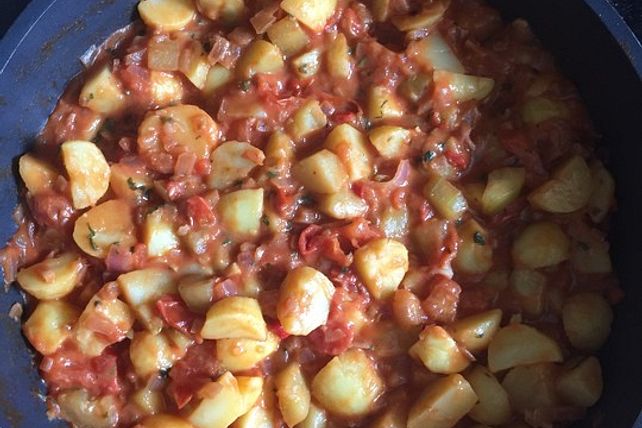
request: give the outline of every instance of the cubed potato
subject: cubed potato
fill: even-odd
[[[420,360],[425,365],[427,369],[434,373],[445,374],[457,373],[463,371],[470,363],[470,359],[459,348],[455,341],[444,328],[436,325],[432,325],[425,328],[419,336],[419,340],[409,350],[410,355]]]
[[[354,252],[354,261],[356,270],[359,276],[375,299],[386,299],[390,297],[398,287],[409,268],[408,250],[401,242],[391,239],[384,238],[371,241]]]
[[[243,397],[240,392],[238,383],[235,377],[231,373],[226,372],[217,379],[217,381],[208,383],[197,392],[197,396],[202,400],[195,405],[187,417],[188,421],[196,428],[226,428],[231,425],[233,421],[243,414],[244,406]]]
[[[429,180],[424,189],[424,195],[430,203],[437,211],[439,215],[449,220],[455,220],[461,217],[468,208],[467,202],[462,192],[455,186],[443,177],[435,176]]]
[[[507,393],[495,377],[487,368],[477,365],[465,376],[478,398],[478,402],[469,413],[469,417],[477,422],[494,426],[498,425],[502,425],[509,421],[511,417],[511,408]]]
[[[204,50],[200,42],[194,40],[189,43],[188,48],[183,48],[179,69],[188,80],[198,89],[203,90],[205,86],[211,65],[208,60],[207,54]]]
[[[469,383],[460,374],[452,374],[432,382],[424,391],[411,408],[408,417],[407,428],[451,428],[473,408],[479,399]]]
[[[385,208],[380,218],[379,227],[387,238],[402,238],[407,234],[410,220],[408,210],[404,208],[398,209],[391,206],[386,208]]]
[[[181,51],[182,53],[183,40],[172,38],[162,34],[158,34],[150,37],[147,48],[147,67],[151,72],[150,77],[159,72],[172,72],[179,70]]]
[[[211,156],[212,166],[210,174],[208,178],[208,186],[212,189],[223,189],[248,176],[255,167],[262,165],[265,158],[264,152],[248,143],[235,141],[229,141],[222,144],[214,150]]]
[[[458,250],[453,263],[456,272],[465,274],[474,275],[483,274],[489,271],[493,264],[493,251],[491,243],[489,240],[488,233],[478,222],[473,219],[466,220],[458,231],[460,240]]]
[[[435,70],[433,74],[433,80],[435,85],[435,89],[441,95],[458,102],[464,102],[472,100],[480,101],[487,97],[491,92],[495,83],[493,79],[484,77],[467,75],[443,70]]]
[[[110,176],[110,168],[102,152],[94,143],[86,141],[67,141],[61,145],[62,157],[67,174],[69,178],[72,200],[74,208],[81,209],[94,205],[106,192],[109,186]]]
[[[231,426],[233,428],[280,428],[277,424],[276,419],[271,410],[262,405],[257,404],[246,413],[237,419]]]
[[[485,351],[500,327],[502,313],[501,309],[493,309],[488,311],[469,316],[458,320],[449,325],[447,329],[450,334],[458,343],[469,351],[473,353]]]
[[[244,0],[196,0],[196,4],[200,12],[208,18],[212,20],[221,20],[227,25],[236,23],[241,18],[245,12],[245,5]]]
[[[294,177],[308,190],[316,193],[327,194],[335,193],[341,190],[348,180],[348,175],[344,166],[339,157],[335,154],[327,149],[323,149],[297,163],[293,170]]]
[[[174,226],[175,208],[169,205],[157,209],[146,216],[143,228],[143,241],[147,248],[147,252],[150,257],[160,257],[165,255],[172,250],[180,247],[180,241],[174,230]]]
[[[37,158],[31,154],[28,153],[20,157],[18,164],[19,174],[27,189],[33,196],[44,191],[51,189],[53,182],[58,176],[58,174],[53,167],[44,161]]]
[[[402,117],[404,113],[404,110],[397,96],[388,88],[381,86],[373,86],[369,91],[367,105],[367,114],[369,119],[374,122],[382,121],[388,119],[393,119]]]
[[[210,307],[214,297],[214,289],[215,279],[198,275],[187,275],[186,277],[182,278],[178,284],[178,293],[191,311],[204,314]]]
[[[72,291],[80,281],[85,268],[83,260],[73,253],[63,253],[62,255],[46,259],[29,267],[21,269],[15,278],[25,292],[40,300],[51,300],[63,298]]]
[[[442,17],[451,2],[444,0],[436,1],[431,3],[420,11],[419,12],[406,15],[398,15],[391,18],[392,22],[398,30],[405,32],[410,31],[429,28],[435,25]]]
[[[368,178],[372,173],[372,158],[368,150],[366,136],[349,124],[341,124],[332,130],[325,140],[324,147],[337,155],[341,159],[352,182]]]
[[[487,184],[482,194],[481,201],[483,212],[488,215],[492,215],[500,212],[516,199],[519,196],[525,181],[525,169],[520,167],[507,167],[494,170],[489,174]]]
[[[522,413],[528,409],[532,409],[552,407],[560,403],[555,390],[555,380],[558,375],[558,370],[554,364],[546,363],[515,367],[510,370],[503,379],[502,384],[508,395],[509,400],[514,411],[518,413]]]
[[[283,0],[280,5],[283,10],[296,18],[305,25],[315,32],[320,32],[324,28],[327,21],[334,13],[337,5],[337,0]]]
[[[193,428],[193,425],[192,425],[184,419],[178,416],[167,414],[160,414],[147,417],[140,422],[140,426],[143,428]]]
[[[264,382],[262,377],[256,376],[240,376],[236,377],[240,395],[241,395],[242,404],[241,409],[241,414],[247,413],[257,402],[262,393]]]
[[[382,414],[375,419],[372,423],[368,425],[368,428],[406,428],[408,416],[409,407],[400,403],[396,403],[393,405],[389,405]]]
[[[23,324],[23,331],[30,344],[41,354],[48,355],[56,352],[66,339],[70,337],[72,324],[78,319],[80,312],[77,308],[66,302],[53,300],[55,301],[40,301],[27,321]]]
[[[271,167],[286,167],[294,160],[294,142],[284,132],[276,131],[271,136],[265,148],[265,164]]]
[[[429,86],[432,82],[432,75],[426,74],[428,73],[419,72],[408,77],[399,87],[400,94],[413,103],[418,103],[424,96],[427,92]]]
[[[328,362],[315,376],[312,383],[312,394],[321,406],[331,412],[344,417],[360,417],[369,414],[374,408],[375,401],[385,390],[385,385],[374,364],[368,357],[363,350],[354,348],[346,351]]]
[[[153,183],[142,162],[131,163],[127,162],[119,162],[111,165],[110,182],[111,189],[117,198],[127,202],[131,205],[141,205],[147,202]]]
[[[348,188],[344,188],[333,194],[320,195],[317,197],[318,209],[323,213],[333,218],[340,219],[350,219],[364,216],[368,210],[368,206],[367,203]]]
[[[562,314],[564,329],[569,340],[574,347],[583,351],[596,351],[605,343],[611,329],[611,325],[613,318],[613,311],[606,299],[597,293],[589,292],[584,292],[572,296],[564,303]]]
[[[528,98],[522,107],[521,114],[523,122],[530,125],[537,125],[548,120],[555,119],[564,119],[568,117],[568,110],[562,102],[555,101],[544,97],[534,97],[532,98]]]
[[[321,272],[310,267],[304,266],[290,271],[281,285],[276,311],[277,316],[284,330],[289,334],[304,336],[327,322],[331,303],[335,288],[331,281]]]
[[[105,66],[87,80],[81,90],[79,98],[79,105],[86,107],[97,113],[105,115],[111,115],[122,109],[125,103],[125,96],[121,88],[120,83],[117,78],[113,75],[108,66]],[[145,0],[149,2],[154,0]]]
[[[275,380],[276,392],[278,399],[279,407],[284,420],[288,427],[293,427],[304,420],[307,416],[310,408],[311,399],[311,395],[305,379],[298,363],[292,362],[276,375]]]
[[[592,192],[587,207],[588,214],[595,223],[599,223],[603,221],[614,206],[615,196],[615,182],[611,175],[601,162],[597,161],[591,165],[592,183]]]
[[[560,347],[554,340],[532,327],[522,324],[511,324],[499,330],[495,335],[491,341],[488,348],[488,364],[491,371],[495,373],[510,368],[517,366],[547,362],[559,362],[563,360],[563,356]]]
[[[303,421],[297,425],[297,428],[328,428],[328,418],[326,412],[322,409],[317,406],[311,402],[307,417]]]
[[[456,73],[464,73],[465,69],[446,41],[438,31],[433,31],[425,38],[410,44],[407,51],[409,56],[428,71],[435,70],[445,70]]]
[[[384,126],[375,127],[369,134],[369,140],[383,158],[392,159],[403,157],[406,153],[411,139],[411,134],[409,130],[396,126]]]
[[[321,63],[321,51],[318,49],[314,49],[301,55],[300,55],[292,60],[292,64],[295,74],[302,80],[312,77],[318,73]]]
[[[168,370],[174,363],[175,357],[166,336],[162,334],[153,334],[147,331],[140,331],[135,333],[129,347],[129,356],[136,374],[139,378],[146,379],[162,370]]]
[[[134,223],[130,206],[122,200],[114,199],[105,202],[92,208],[79,217],[74,224],[73,239],[80,249],[91,256],[105,259],[111,246],[115,244],[128,248],[137,243],[136,228]]]
[[[534,207],[548,212],[557,213],[568,213],[576,211],[586,206],[590,199],[593,188],[591,172],[584,159],[580,155],[575,155],[554,170],[551,179],[536,189],[529,195],[528,200]]]
[[[311,134],[324,128],[327,123],[327,118],[320,106],[319,102],[316,100],[309,100],[302,105],[293,116],[291,123],[288,124],[287,128],[288,132],[294,140],[296,142],[300,141]]]
[[[204,94],[209,97],[213,95],[218,89],[223,87],[231,81],[233,77],[233,72],[220,65],[216,64],[209,69],[208,73],[203,90]]]
[[[568,259],[570,247],[570,241],[560,226],[554,223],[542,221],[528,225],[519,235],[514,241],[512,249],[512,256],[513,260],[517,266],[534,269],[554,266]]]
[[[267,339],[267,327],[262,315],[258,301],[253,298],[234,296],[217,301],[207,312],[205,323],[201,331],[201,336],[206,339],[251,339],[263,341]]]
[[[258,235],[260,227],[260,221],[263,214],[263,189],[245,189],[229,193],[221,197],[217,205],[217,209],[226,232],[236,239],[250,238]]]
[[[603,386],[602,371],[599,361],[596,357],[590,356],[573,367],[564,370],[562,374],[557,377],[556,382],[556,390],[558,394],[564,402],[573,406],[584,407],[591,407],[598,401],[602,393]]]
[[[77,389],[68,389],[60,393],[56,398],[56,403],[60,411],[60,417],[70,422],[72,425],[80,427],[96,427],[100,428],[113,426],[113,409],[118,405],[117,400],[114,395],[105,395],[95,398],[90,396],[87,390],[82,387]]]
[[[305,31],[300,26],[297,20],[291,16],[287,16],[272,24],[267,30],[267,34],[272,43],[274,43],[286,56],[290,56],[299,52],[309,44],[309,38]]]
[[[338,79],[348,79],[351,77],[353,66],[350,53],[350,49],[345,36],[343,33],[339,32],[334,40],[330,44],[326,53],[327,63],[327,70],[331,77]]]
[[[517,269],[512,272],[510,278],[510,283],[512,292],[517,298],[523,311],[527,314],[534,316],[541,314],[544,308],[544,302],[547,280],[545,275],[537,271],[525,269]]]
[[[164,107],[171,104],[176,104],[180,103],[183,97],[184,91],[182,82],[175,74],[166,72],[154,71],[150,71],[150,91],[152,102],[159,107]]]
[[[575,236],[575,240],[572,245],[570,258],[573,268],[578,272],[586,274],[604,274],[612,272],[612,265],[609,253],[609,247],[606,241],[597,230],[590,230],[580,236]]]
[[[142,415],[159,415],[166,410],[166,404],[165,399],[161,390],[156,389],[146,386],[135,391],[131,396],[129,402],[133,403],[138,411],[142,413]]]
[[[236,71],[242,79],[248,79],[259,73],[266,74],[272,74],[278,72],[284,68],[283,54],[278,47],[269,42],[259,39],[251,43],[240,58],[236,67]]]
[[[234,373],[246,371],[252,369],[264,359],[277,350],[279,346],[279,338],[269,331],[264,341],[249,339],[221,339],[216,342],[217,353],[216,357],[224,368]]]
[[[195,15],[195,9],[192,0],[141,0],[138,4],[138,11],[144,23],[148,26],[163,32],[169,32],[182,30],[191,22]]]

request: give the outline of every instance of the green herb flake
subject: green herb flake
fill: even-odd
[[[473,241],[475,244],[482,245],[482,246],[486,244],[486,240],[484,236],[478,231],[475,231],[473,235]]]
[[[226,246],[227,245],[228,245],[232,244],[232,240],[228,238],[227,238],[223,240],[222,244]]]
[[[268,217],[264,215],[265,216],[262,216],[261,220],[262,222],[265,226],[269,226],[270,225],[270,221]]]
[[[270,177],[270,179],[278,177],[278,173],[274,171],[270,170],[269,169],[266,174],[269,179]]]
[[[249,91],[251,87],[251,80],[249,79],[247,79],[240,82],[239,86],[242,91],[245,92]]]
[[[306,63],[302,63],[298,68],[299,73],[306,75],[309,73],[310,69],[310,64]]]
[[[427,163],[428,162],[432,161],[437,156],[435,152],[431,150],[427,150],[422,156],[422,161]]]
[[[97,252],[98,248],[94,240],[94,239],[96,236],[96,231],[92,228],[90,224],[88,222],[87,226],[89,231],[88,235],[88,239],[91,247],[95,252],[96,250]]]
[[[161,123],[166,124],[171,123],[173,122],[173,118],[169,116],[161,115],[160,118]]]

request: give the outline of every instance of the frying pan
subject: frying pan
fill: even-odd
[[[618,211],[614,217],[611,232],[612,252],[617,274],[627,295],[617,309],[612,334],[601,356],[604,370],[605,386],[603,398],[578,427],[642,428],[642,418],[636,423],[642,404],[642,202],[642,47],[619,16],[605,0],[490,0],[509,19],[522,17],[528,20],[547,48],[554,53],[562,70],[576,83],[603,138],[602,151],[617,182]],[[3,243],[15,230],[11,215],[18,200],[14,176],[15,158],[32,144],[68,80],[83,69],[78,58],[93,44],[98,44],[117,29],[126,25],[134,18],[135,0],[33,0],[0,43],[0,239]],[[47,420],[42,396],[44,389],[20,331],[20,326],[6,315],[13,303],[22,301],[20,294],[14,288],[8,293],[0,292],[0,428],[65,427],[63,422]]]

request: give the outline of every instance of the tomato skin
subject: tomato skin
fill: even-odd
[[[212,224],[215,220],[215,216],[212,208],[208,202],[201,196],[192,196],[186,200],[186,209],[187,215],[192,224],[196,224],[200,225],[207,224]]]
[[[156,307],[163,320],[170,326],[186,334],[190,334],[193,324],[198,317],[187,308],[186,304],[182,301],[178,295],[169,294],[161,297],[156,303]]]
[[[217,377],[222,373],[222,369],[216,357],[216,345],[214,341],[204,341],[203,343],[195,345],[189,348],[186,355],[173,366],[169,374],[170,381],[167,390],[169,396],[173,398],[176,406],[180,409],[187,405],[197,391],[204,385]]]
[[[444,276],[438,275],[432,282],[430,286],[430,291],[428,297],[422,301],[422,307],[424,311],[428,316],[429,320],[435,322],[449,323],[454,321],[457,314],[457,310],[459,302],[459,298],[462,291],[460,285]]]

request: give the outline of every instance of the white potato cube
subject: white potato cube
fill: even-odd
[[[518,167],[507,167],[494,170],[489,174],[487,183],[480,201],[485,214],[492,215],[500,212],[516,199],[519,195],[525,182],[525,169]]]
[[[134,392],[129,400],[142,415],[158,415],[166,410],[166,403],[162,391],[157,390],[147,386],[145,386]]]
[[[308,45],[310,40],[307,34],[300,26],[297,20],[291,16],[287,16],[272,24],[267,30],[267,34],[269,38],[286,56],[290,56],[296,54]]]
[[[227,25],[236,23],[246,10],[244,0],[196,0],[196,4],[200,12],[209,19],[216,21],[221,20]]]
[[[502,425],[509,421],[511,417],[511,409],[508,395],[502,386],[491,372],[486,368],[482,366],[475,366],[465,377],[470,384],[477,396],[479,401],[469,413],[469,417],[477,422],[489,425]]]
[[[169,342],[164,334],[153,334],[147,331],[140,331],[135,333],[130,345],[129,350],[130,359],[137,376],[144,379],[156,374],[162,370],[167,370],[173,365],[174,357]]]
[[[178,284],[178,292],[181,298],[192,312],[205,314],[210,307],[214,296],[214,285],[216,280],[213,278],[196,274],[195,274],[182,277]]]
[[[337,0],[283,0],[281,3],[281,9],[297,18],[302,23],[315,32],[321,31],[324,27],[328,19],[334,14],[337,4]]]
[[[398,30],[405,32],[414,30],[427,29],[435,25],[442,17],[451,2],[448,1],[435,1],[426,6],[419,12],[406,15],[399,15],[392,17],[391,21]]]
[[[77,209],[82,209],[94,205],[106,192],[109,186],[110,176],[110,168],[102,152],[94,143],[86,141],[69,141],[62,144],[61,149],[63,161],[69,178],[73,205]]]
[[[257,402],[262,393],[264,382],[262,377],[256,376],[238,376],[236,378],[242,402],[241,410],[241,414],[247,413]]]
[[[364,216],[368,210],[368,206],[367,203],[346,187],[335,193],[317,196],[318,210],[331,217],[338,219],[349,219]]]
[[[292,60],[292,66],[296,75],[302,80],[310,78],[317,74],[321,65],[321,51],[318,49],[314,49],[300,55]]]
[[[81,259],[76,255],[72,253],[65,253],[60,256],[46,259],[27,268],[21,269],[16,276],[16,280],[25,291],[34,297],[40,300],[52,300],[62,298],[71,292],[80,281],[85,268]]]
[[[248,79],[259,73],[268,74],[272,74],[279,71],[284,68],[283,55],[279,48],[271,43],[264,40],[255,40],[245,51],[239,60],[236,69],[242,79]]]
[[[410,355],[419,359],[432,373],[448,374],[462,372],[470,363],[470,359],[463,353],[462,353],[454,339],[441,327],[436,325],[432,325],[425,328],[419,336],[419,340],[409,350]]]
[[[309,190],[316,193],[329,194],[335,193],[342,189],[345,184],[348,180],[348,175],[343,164],[338,156],[329,150],[324,149],[298,162],[293,171],[295,178]]]
[[[303,421],[297,425],[297,428],[327,428],[328,424],[328,418],[326,412],[322,409],[317,406],[311,402],[307,417]]]
[[[560,347],[554,340],[532,327],[522,324],[511,324],[499,330],[489,344],[488,353],[488,364],[491,371],[495,373],[512,367],[547,362],[559,362],[563,360],[563,356]]]
[[[544,308],[544,301],[547,279],[545,275],[539,272],[531,270],[519,269],[512,272],[510,278],[510,282],[513,294],[517,297],[521,307],[525,313],[535,316],[541,314]]]
[[[99,114],[110,115],[116,113],[124,106],[125,96],[116,77],[112,73],[106,65],[86,82],[81,90],[79,100],[79,104],[90,109]]]
[[[455,186],[443,177],[435,176],[428,181],[423,191],[425,196],[441,217],[451,220],[459,219],[468,208],[467,202],[462,192]]]
[[[458,320],[449,325],[447,329],[450,334],[456,341],[470,352],[474,353],[486,350],[490,342],[499,329],[503,312],[499,309],[493,309],[488,311],[469,316]]]
[[[37,158],[31,154],[28,153],[20,157],[18,165],[20,176],[28,191],[33,195],[49,190],[51,187],[58,174],[49,164],[44,161]]]
[[[570,241],[560,226],[554,223],[545,221],[529,224],[514,241],[512,249],[512,258],[516,265],[532,269],[554,266],[568,259],[570,247]]]
[[[598,231],[592,230],[580,236],[576,236],[572,246],[570,258],[573,268],[578,272],[586,274],[604,274],[612,272],[612,265],[609,253],[609,248],[608,244]]]
[[[453,263],[456,272],[472,275],[483,274],[489,271],[493,263],[493,250],[487,232],[478,222],[473,219],[469,219],[459,228],[458,232],[460,240],[457,253]]]
[[[593,190],[587,206],[588,213],[594,223],[599,223],[603,221],[614,206],[615,198],[615,183],[613,178],[609,172],[601,162],[595,162],[591,165],[592,183]]]
[[[277,350],[279,346],[279,337],[268,331],[266,340],[240,339],[221,339],[216,342],[217,351],[216,356],[224,368],[234,373],[250,370],[255,367],[263,360]]]
[[[211,189],[223,189],[233,184],[237,181],[246,178],[254,168],[263,164],[265,156],[261,150],[248,143],[235,141],[229,141],[222,144],[215,149],[211,156],[212,166],[210,174],[207,181],[208,185]]]
[[[564,163],[553,172],[551,179],[533,191],[528,198],[530,203],[535,207],[544,211],[555,213],[568,213],[576,211],[586,206],[590,199],[593,188],[591,172],[584,159],[577,154]]]
[[[327,68],[331,77],[338,79],[349,79],[352,73],[353,65],[351,60],[350,51],[345,35],[343,33],[339,32],[336,37],[331,43],[326,52],[327,62]]]
[[[341,159],[352,182],[367,178],[371,175],[373,170],[372,163],[372,158],[368,150],[366,136],[349,124],[341,124],[333,129],[326,138],[324,145],[325,148],[331,151]]]
[[[194,406],[192,410],[187,417],[188,421],[196,428],[227,428],[243,413],[244,407],[243,397],[240,392],[238,383],[235,377],[231,373],[226,372],[217,379],[217,381],[208,383],[198,391],[197,396],[201,398],[200,402]]]
[[[392,159],[398,158],[404,155],[408,148],[411,138],[411,134],[409,130],[396,126],[389,126],[385,125],[374,128],[369,134],[370,141],[377,150],[380,155],[385,158]]]
[[[457,73],[464,73],[465,69],[446,41],[438,31],[433,31],[427,37],[409,45],[408,51],[408,55],[428,70],[445,70]]]
[[[206,339],[251,339],[263,341],[267,339],[267,327],[262,315],[258,300],[251,298],[234,296],[232,297],[227,297],[214,303],[207,313],[205,323],[201,331],[201,336]]]
[[[141,0],[138,5],[138,11],[144,23],[148,26],[163,32],[169,32],[181,30],[187,26],[191,22],[195,15],[195,9],[192,0]]]
[[[200,42],[194,41],[190,44],[189,50],[184,51],[179,65],[179,69],[188,80],[198,89],[203,90],[205,87],[211,65],[209,64],[207,53],[205,53]]]
[[[537,97],[528,98],[524,103],[521,110],[521,114],[523,122],[529,125],[537,125],[551,119],[565,119],[568,117],[569,111],[564,103],[540,96],[535,96]]]
[[[327,118],[320,106],[319,102],[313,99],[304,103],[294,115],[291,123],[289,123],[287,128],[288,132],[296,142],[300,141],[311,134],[325,127],[327,123]]]
[[[223,225],[226,229],[226,231],[236,238],[248,238],[256,236],[259,232],[260,226],[260,221],[263,214],[263,189],[243,189],[223,195],[217,205],[217,209]]]
[[[397,209],[391,206],[386,208],[385,208],[380,218],[379,227],[387,238],[402,238],[407,234],[410,220],[408,210],[404,208]]]
[[[575,366],[563,372],[556,380],[556,391],[565,402],[571,405],[581,407],[591,407],[598,401],[602,393],[603,387],[602,371],[599,361],[596,357],[590,356]]]
[[[191,424],[184,419],[178,416],[167,414],[159,414],[147,417],[140,422],[140,426],[143,428],[194,428]]]
[[[469,383],[460,374],[452,374],[432,382],[424,391],[411,408],[408,417],[407,428],[451,428],[473,408],[479,399]]]
[[[356,270],[359,276],[375,299],[385,299],[390,298],[403,279],[409,267],[408,251],[404,245],[400,242],[392,239],[383,238],[371,241],[354,252],[354,261]]]
[[[72,324],[78,319],[80,312],[77,308],[65,301],[40,301],[27,321],[23,324],[23,331],[30,344],[40,353],[44,355],[48,355],[56,352],[66,339],[70,337]]]
[[[128,248],[137,243],[136,228],[133,220],[130,206],[124,201],[117,199],[113,199],[96,206],[87,211],[76,220],[73,232],[73,238],[75,242],[85,253],[98,258],[105,258],[111,246],[115,244]]]
[[[494,79],[451,72],[443,70],[435,70],[433,74],[433,80],[437,91],[455,101],[462,102],[473,100],[481,101],[488,96],[494,87]]]
[[[182,81],[173,73],[151,70],[150,73],[150,92],[152,101],[155,105],[163,107],[172,104],[176,104],[180,103],[183,97],[184,91]]]
[[[233,72],[220,65],[216,64],[209,69],[208,73],[203,90],[206,96],[212,96],[219,88],[223,87],[232,80],[233,76]]]
[[[570,297],[564,304],[562,311],[562,318],[565,332],[571,343],[575,348],[584,351],[596,351],[605,343],[611,329],[611,325],[613,318],[613,311],[606,299],[597,293],[589,292],[583,292]]]
[[[305,379],[298,363],[294,362],[289,364],[280,372],[276,375],[275,380],[276,392],[281,413],[285,422],[289,427],[293,427],[304,420],[307,416],[310,408],[311,395]]]
[[[503,379],[502,385],[507,393],[512,407],[515,412],[522,413],[529,409],[534,409],[552,407],[560,404],[555,389],[555,380],[557,377],[557,368],[554,364],[544,363],[516,367],[510,370]]]
[[[154,185],[152,179],[141,162],[132,163],[125,161],[111,164],[110,183],[111,189],[117,198],[127,202],[132,206],[145,204],[149,196],[148,191]]]
[[[390,119],[399,118],[403,116],[404,112],[399,99],[390,89],[382,86],[374,86],[369,90],[367,105],[367,114],[369,119],[374,122]]]

